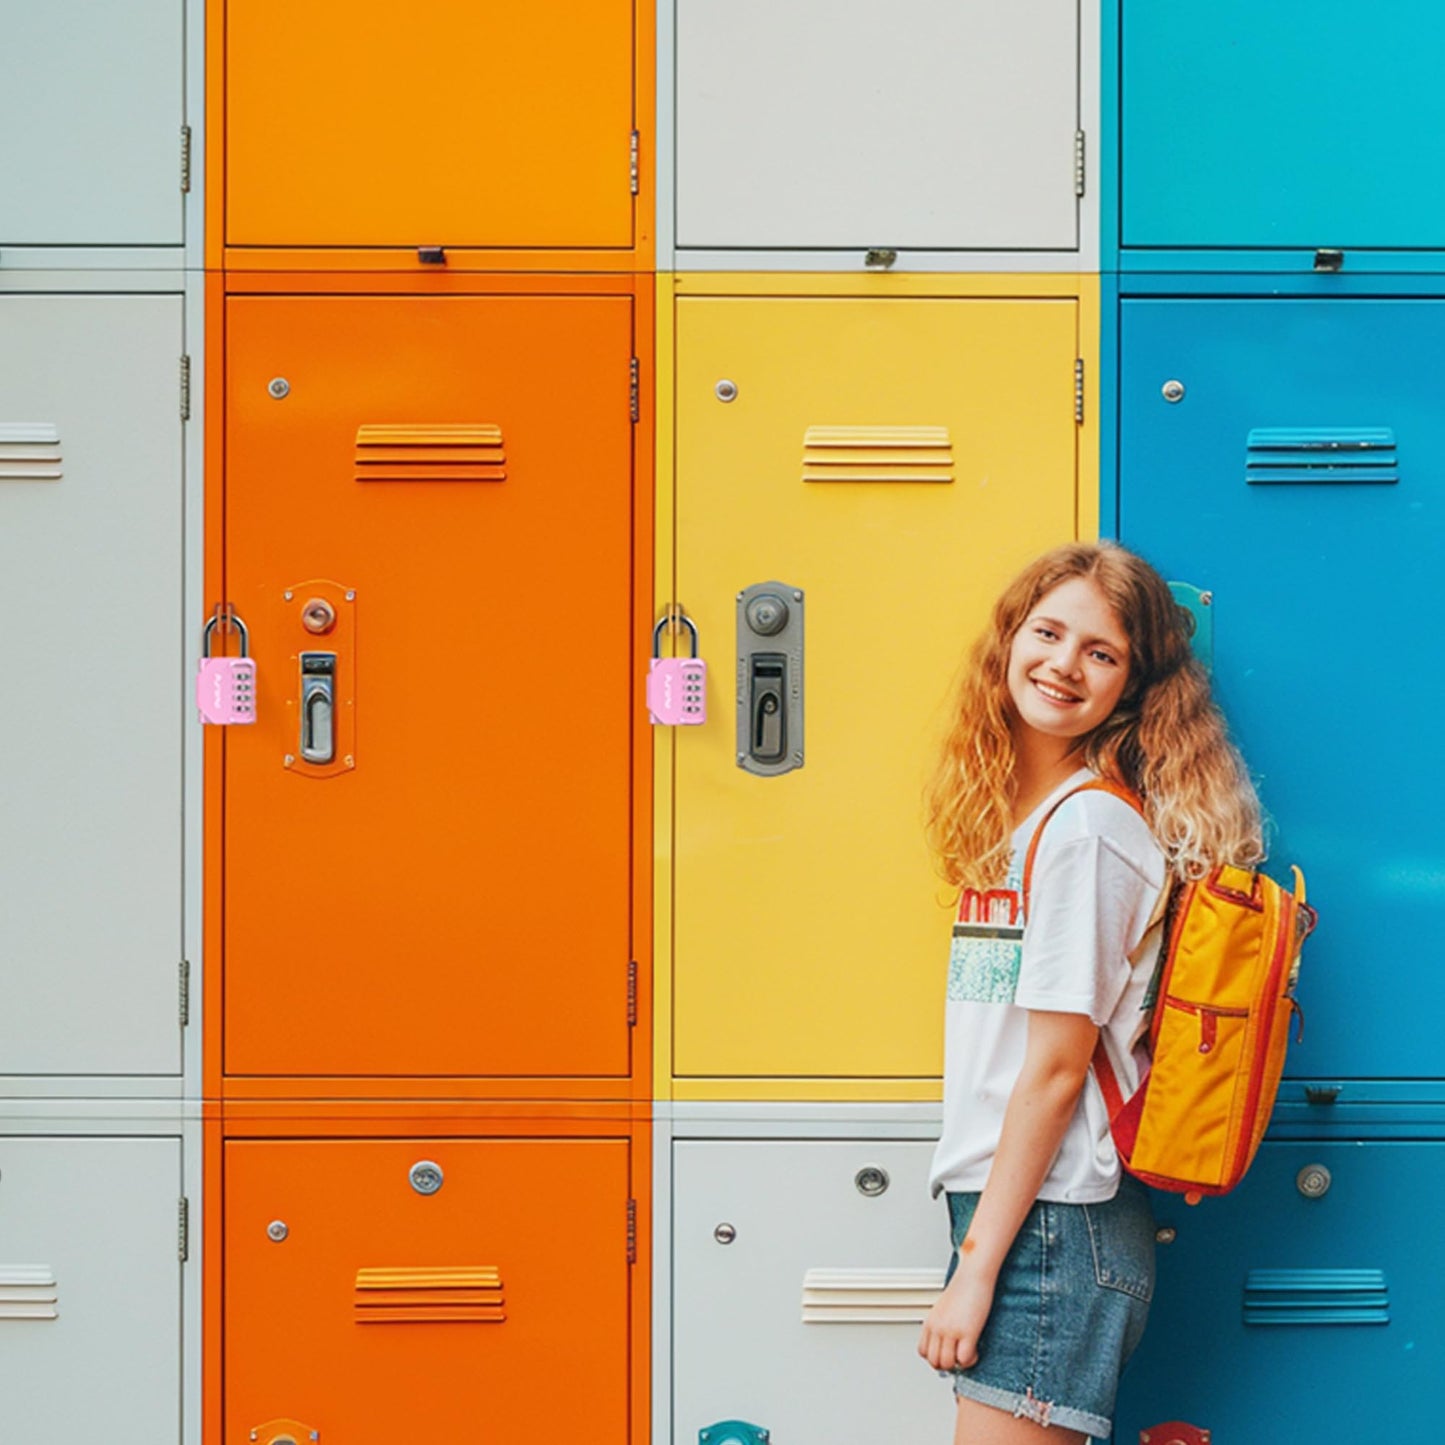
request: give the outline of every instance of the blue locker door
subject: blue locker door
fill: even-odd
[[[1122,0],[1122,241],[1133,247],[1445,247],[1445,191],[1437,182],[1445,146],[1445,87],[1440,84],[1440,55],[1445,36],[1445,13],[1435,0],[1395,0],[1365,9],[1343,0],[1198,0],[1169,4]]]
[[[1178,1419],[1209,1429],[1216,1441],[1295,1445],[1436,1438],[1439,1385],[1445,1366],[1445,1259],[1436,1232],[1420,1226],[1445,1185],[1445,1146],[1438,1142],[1264,1143],[1250,1174],[1235,1194],[1191,1208],[1176,1197],[1155,1196],[1157,1222],[1177,1235],[1158,1249],[1158,1279],[1146,1337],[1124,1376],[1115,1416],[1116,1445],[1131,1445],[1151,1425]]]
[[[1213,592],[1214,685],[1272,819],[1271,867],[1285,879],[1290,861],[1303,865],[1322,922],[1306,949],[1300,995],[1306,1014],[1304,1042],[1290,1051],[1292,1077],[1431,1078],[1442,1072],[1438,1017],[1445,998],[1445,761],[1445,655],[1440,648],[1441,560],[1445,555],[1445,397],[1438,361],[1445,352],[1445,301],[1131,299],[1121,305],[1120,536],[1170,577]],[[1163,387],[1181,383],[1182,399],[1166,401]]]

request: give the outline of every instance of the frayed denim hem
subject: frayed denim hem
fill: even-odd
[[[953,1372],[951,1377],[956,1394],[1005,1411],[1017,1417],[1029,1419],[1045,1427],[1052,1425],[1081,1432],[1097,1440],[1109,1440],[1113,1423],[1106,1418],[1056,1402],[1040,1401],[1030,1391],[1025,1394],[1004,1390],[973,1380],[965,1373]]]

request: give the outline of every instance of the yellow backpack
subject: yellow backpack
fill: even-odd
[[[1304,1018],[1294,997],[1301,947],[1318,920],[1306,901],[1303,873],[1294,866],[1294,894],[1261,872],[1220,864],[1201,879],[1168,890],[1145,935],[1162,921],[1163,933],[1154,984],[1145,1003],[1150,1060],[1136,1091],[1125,1099],[1100,1037],[1091,1063],[1109,1112],[1112,1133],[1123,1167],[1147,1184],[1184,1195],[1188,1203],[1231,1190],[1249,1168],[1268,1124],[1283,1069],[1292,1017]],[[1109,791],[1144,815],[1140,799],[1116,783],[1097,779],[1061,797],[1036,828],[1026,855],[1023,892],[1025,917],[1034,860],[1044,826],[1067,798],[1086,790]]]

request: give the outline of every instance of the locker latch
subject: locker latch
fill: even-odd
[[[331,763],[335,757],[335,683],[337,654],[330,652],[302,652],[300,656],[301,684],[299,749],[301,758],[308,763],[321,765]]]
[[[737,595],[738,676],[737,764],[745,770],[761,776],[776,776],[803,766],[803,591],[778,581],[751,585]]]

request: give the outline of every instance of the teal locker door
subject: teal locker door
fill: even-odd
[[[1445,248],[1445,190],[1438,182],[1445,141],[1445,88],[1439,79],[1445,12],[1432,0],[1396,0],[1364,9],[1343,0],[1198,0],[1171,5],[1122,0],[1122,244],[1127,247]]]

